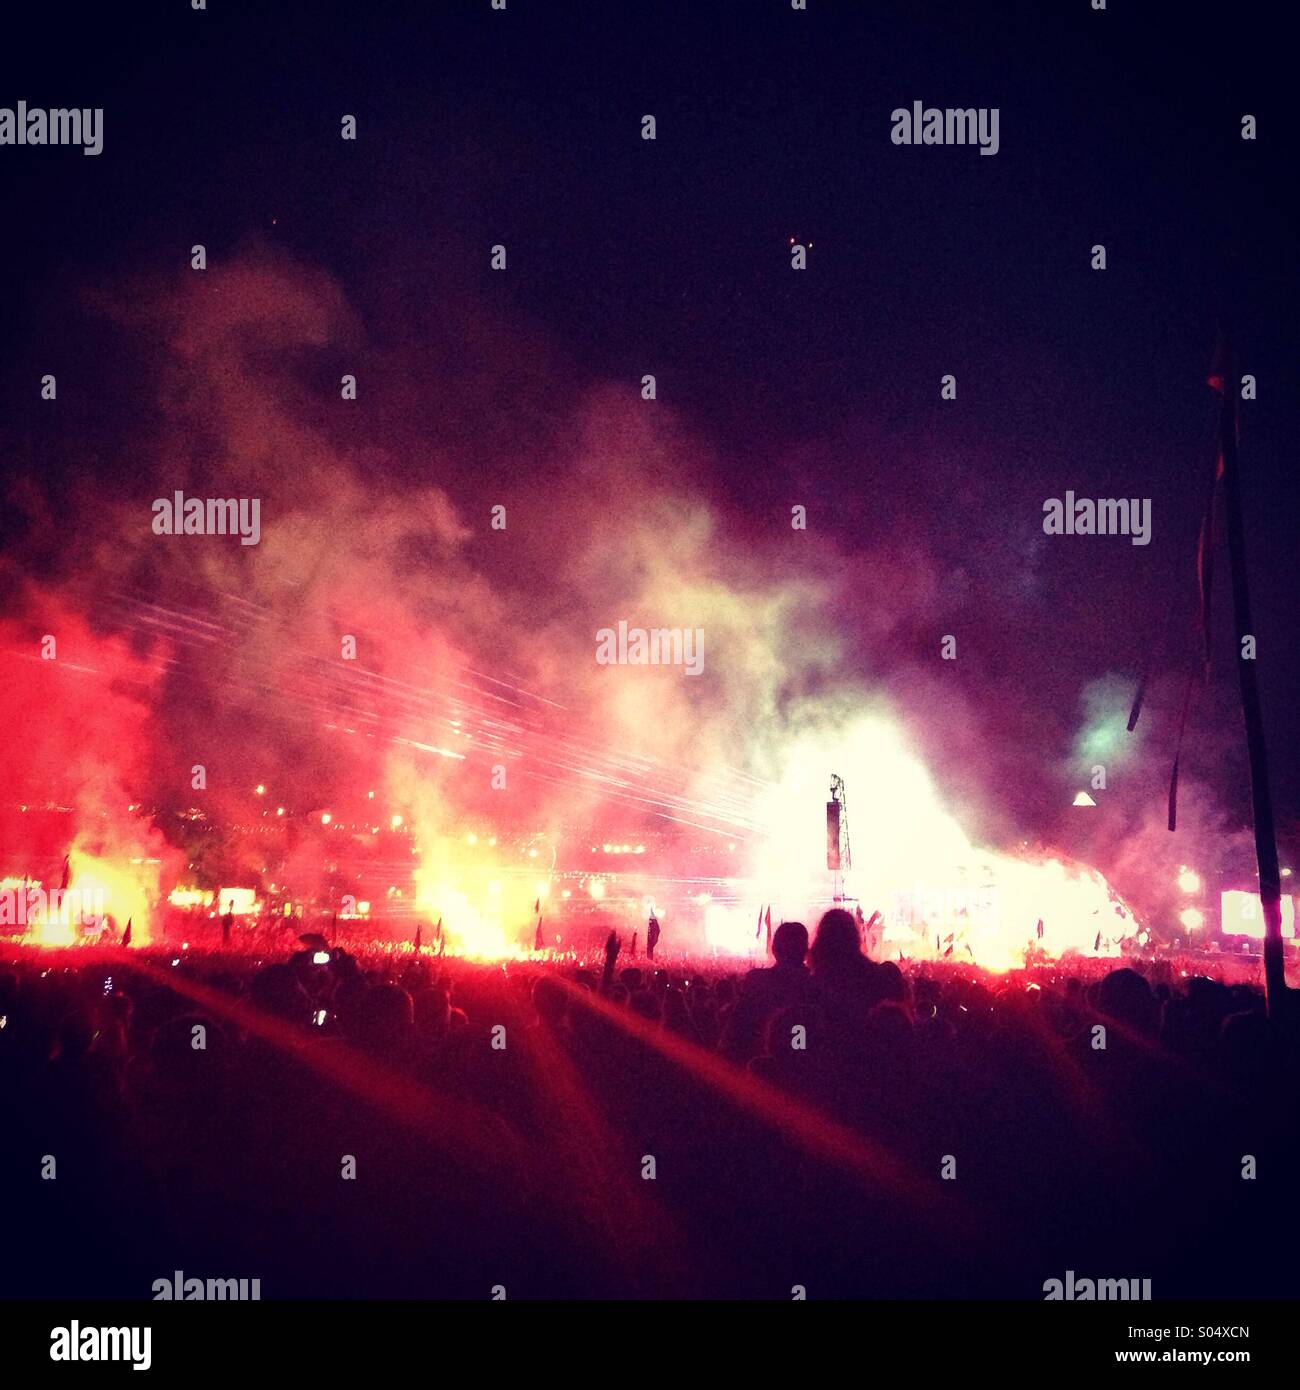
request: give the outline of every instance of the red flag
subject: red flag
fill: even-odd
[[[763,920],[763,907],[760,906],[756,923],[755,938],[758,939],[762,930]]]
[[[770,904],[767,908],[765,916],[766,928],[766,948],[769,955],[772,953],[772,925],[771,921]]]
[[[540,952],[543,948],[542,923],[542,916],[539,915],[535,931],[534,942],[534,950]]]
[[[131,945],[132,927],[133,918],[129,918],[123,935],[121,944],[125,947]]]

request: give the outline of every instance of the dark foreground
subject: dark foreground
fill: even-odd
[[[825,954],[811,975],[795,964],[752,978],[717,968],[486,965],[439,959],[314,962],[309,950],[286,962],[137,953],[32,952],[0,970],[0,1157],[8,1238],[0,1292],[16,1298],[153,1298],[157,1281],[258,1278],[261,1298],[587,1298],[790,1298],[799,1285],[812,1297],[1041,1298],[1050,1279],[1149,1279],[1155,1299],[1293,1297],[1297,1295],[1297,1041],[1285,1021],[1269,1022],[1257,989],[1165,972],[1045,970],[1003,979],[935,966],[909,973]]]

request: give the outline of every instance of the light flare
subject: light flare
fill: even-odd
[[[892,719],[871,712],[831,731],[819,729],[797,737],[780,754],[771,787],[760,799],[758,817],[766,832],[750,851],[755,903],[732,917],[715,912],[711,928],[706,909],[706,935],[722,949],[753,949],[755,914],[761,904],[771,903],[773,920],[799,917],[811,927],[837,894],[847,908],[859,903],[866,918],[879,909],[883,919],[883,955],[961,958],[998,973],[1025,965],[1026,960],[1067,954],[1119,955],[1121,942],[1138,929],[1132,913],[1097,871],[1048,855],[1037,858],[1008,855],[977,846],[944,804],[929,774]],[[836,880],[826,868],[825,801],[832,771],[846,779],[852,863]]]
[[[153,907],[161,896],[157,861],[101,856],[89,853],[79,840],[70,850],[67,898],[56,907],[52,904],[28,924],[23,944],[50,947],[74,945],[100,925],[120,936],[128,921],[132,924],[132,945],[148,945]]]

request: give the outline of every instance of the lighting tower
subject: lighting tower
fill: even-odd
[[[826,803],[827,826],[827,867],[834,874],[833,889],[833,900],[840,901],[843,897],[843,872],[852,867],[846,793],[844,780],[838,775],[832,774],[830,788],[830,800]]]

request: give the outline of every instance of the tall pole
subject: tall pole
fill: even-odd
[[[1281,923],[1281,888],[1264,728],[1254,659],[1243,655],[1244,638],[1256,639],[1251,614],[1245,558],[1245,541],[1240,498],[1237,447],[1237,382],[1228,325],[1224,324],[1222,336],[1222,396],[1220,427],[1226,521],[1232,582],[1238,670],[1249,761],[1255,843],[1259,875],[1259,890],[1265,928],[1264,965],[1269,1016],[1277,1020],[1283,1011],[1286,991]]]

